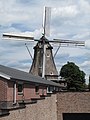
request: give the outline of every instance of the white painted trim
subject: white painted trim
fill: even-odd
[[[16,103],[16,83],[14,83],[14,89],[13,87],[14,93],[13,91],[14,95],[12,96],[14,96],[13,101],[15,105]]]
[[[1,72],[0,73],[0,77],[2,77],[6,79],[10,80],[11,77],[8,75]]]
[[[48,46],[43,43],[43,63],[42,74],[42,78],[45,78],[45,69],[46,57],[46,47]]]

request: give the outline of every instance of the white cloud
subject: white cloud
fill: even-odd
[[[82,67],[86,67],[87,65],[87,67],[90,66],[90,61],[84,61],[81,65]]]
[[[57,68],[59,65],[59,61],[61,62],[60,67],[68,61],[66,60],[73,60],[76,58],[80,58],[79,60],[75,61],[81,67],[85,70],[87,74],[89,74],[90,66],[89,60],[90,58],[88,57],[90,53],[89,48],[90,50],[90,41],[89,43],[90,37],[90,0],[78,0],[80,1],[72,0],[63,0],[65,1],[53,0],[41,0],[38,2],[37,0],[31,1],[27,1],[27,3],[26,3],[21,0],[7,0],[7,2],[3,0],[0,0],[0,37],[4,31],[4,33],[11,33],[9,32],[21,34],[29,36],[34,36],[36,39],[41,37],[42,33],[42,20],[43,6],[48,6],[52,7],[51,27],[51,34],[50,39],[57,38],[80,40],[85,40],[86,42],[86,47],[85,49],[77,48],[64,47],[60,49],[57,55],[56,60]],[[8,41],[0,40],[0,62],[1,64],[5,64],[9,66],[13,66],[24,70],[29,69],[30,66],[28,61],[26,60],[30,60],[29,55],[24,45],[24,42],[18,42],[12,41],[14,42]],[[32,50],[33,45],[30,43],[28,43],[30,49],[33,54],[33,48]],[[23,61],[23,62],[20,61],[24,60]],[[82,59],[85,58],[87,59]],[[31,60],[30,63],[31,65]]]
[[[68,53],[69,57],[78,57],[79,55],[79,57],[83,55],[87,52],[89,51],[78,47],[72,47],[66,46],[68,47],[61,47],[58,53],[58,54],[63,55],[67,55]]]
[[[77,39],[86,41],[89,36],[90,38],[90,32],[88,31],[83,31],[83,35],[81,31],[81,33],[77,33],[74,37],[73,35],[73,39]]]
[[[77,10],[77,6],[75,5],[68,5],[70,6],[66,6],[58,8],[54,8],[52,9],[53,17],[55,17],[55,18],[59,16],[62,17],[66,17],[64,18],[69,17],[71,17],[69,18],[74,17],[80,12]]]
[[[90,2],[87,0],[79,0],[79,5],[82,12],[82,13],[89,14],[90,14]]]
[[[33,36],[34,38],[38,38],[38,40],[41,36],[43,31],[42,27],[41,29],[36,29],[35,31],[31,32],[27,31],[21,34],[28,36]]]
[[[85,43],[85,47],[88,49],[90,49],[90,39],[88,40],[86,40]]]
[[[90,69],[90,61],[88,60],[83,62],[79,65],[82,69],[83,69],[86,74],[86,82],[88,85],[89,81]]]
[[[34,18],[35,20],[36,18],[35,14],[32,13],[38,13],[36,15],[43,13],[41,11],[40,13],[41,9],[40,7],[39,9],[39,13],[36,9],[37,8],[32,9],[32,7],[24,5],[23,7],[21,4],[17,4],[19,3],[15,0],[8,0],[7,2],[2,0],[1,0],[0,5],[1,10],[0,13],[0,24],[5,26],[5,25],[9,26],[13,23],[18,23],[16,22],[20,23],[19,22],[24,24],[24,22],[25,24],[27,20],[29,22],[27,23],[31,23],[32,20],[32,24],[34,20],[35,22]],[[40,16],[37,17],[37,18],[38,19]],[[29,25],[31,24],[27,24]]]

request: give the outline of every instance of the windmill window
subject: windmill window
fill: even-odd
[[[51,72],[50,75],[53,75],[53,72]]]
[[[50,57],[50,54],[47,54],[47,57]]]

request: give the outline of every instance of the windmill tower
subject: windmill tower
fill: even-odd
[[[45,71],[44,70],[45,73],[44,74],[46,79],[50,80],[57,79],[58,78],[58,74],[54,60],[52,51],[53,47],[52,47],[47,39],[43,36],[42,36],[34,48],[34,57],[30,71],[30,73],[32,73],[34,75],[44,76],[42,75],[43,73],[42,74],[43,66],[43,54],[44,56],[43,49],[43,41],[44,43],[45,49],[44,53],[45,51],[45,62],[44,60],[45,69],[44,67]]]
[[[11,39],[14,38],[18,40],[22,40],[31,41],[29,40],[37,41],[36,47],[35,45],[34,48],[34,56],[32,64],[29,72],[36,76],[41,76],[42,78],[46,78],[48,80],[53,80],[58,79],[58,74],[54,60],[53,54],[52,52],[53,48],[50,43],[51,43],[51,42],[55,44],[59,43],[60,44],[56,52],[56,54],[61,45],[66,44],[72,44],[76,46],[83,46],[85,45],[84,41],[79,41],[67,40],[57,39],[49,40],[45,37],[48,35],[49,31],[50,13],[50,9],[49,7],[45,7],[44,21],[43,26],[43,34],[41,38],[39,40],[35,39],[33,38],[35,37],[30,37],[18,35],[8,34],[3,34],[3,37]]]

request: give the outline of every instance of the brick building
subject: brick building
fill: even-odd
[[[58,84],[51,81],[46,80],[41,78],[42,77],[37,76],[33,76],[32,74],[18,70],[8,67],[0,65],[0,109],[7,109],[9,107],[14,107],[18,105],[20,104],[18,103],[32,102],[36,99],[43,99],[41,98],[47,96],[47,89],[47,87],[49,91],[48,92],[52,92],[56,90],[59,91],[61,88],[59,84],[58,86]]]

